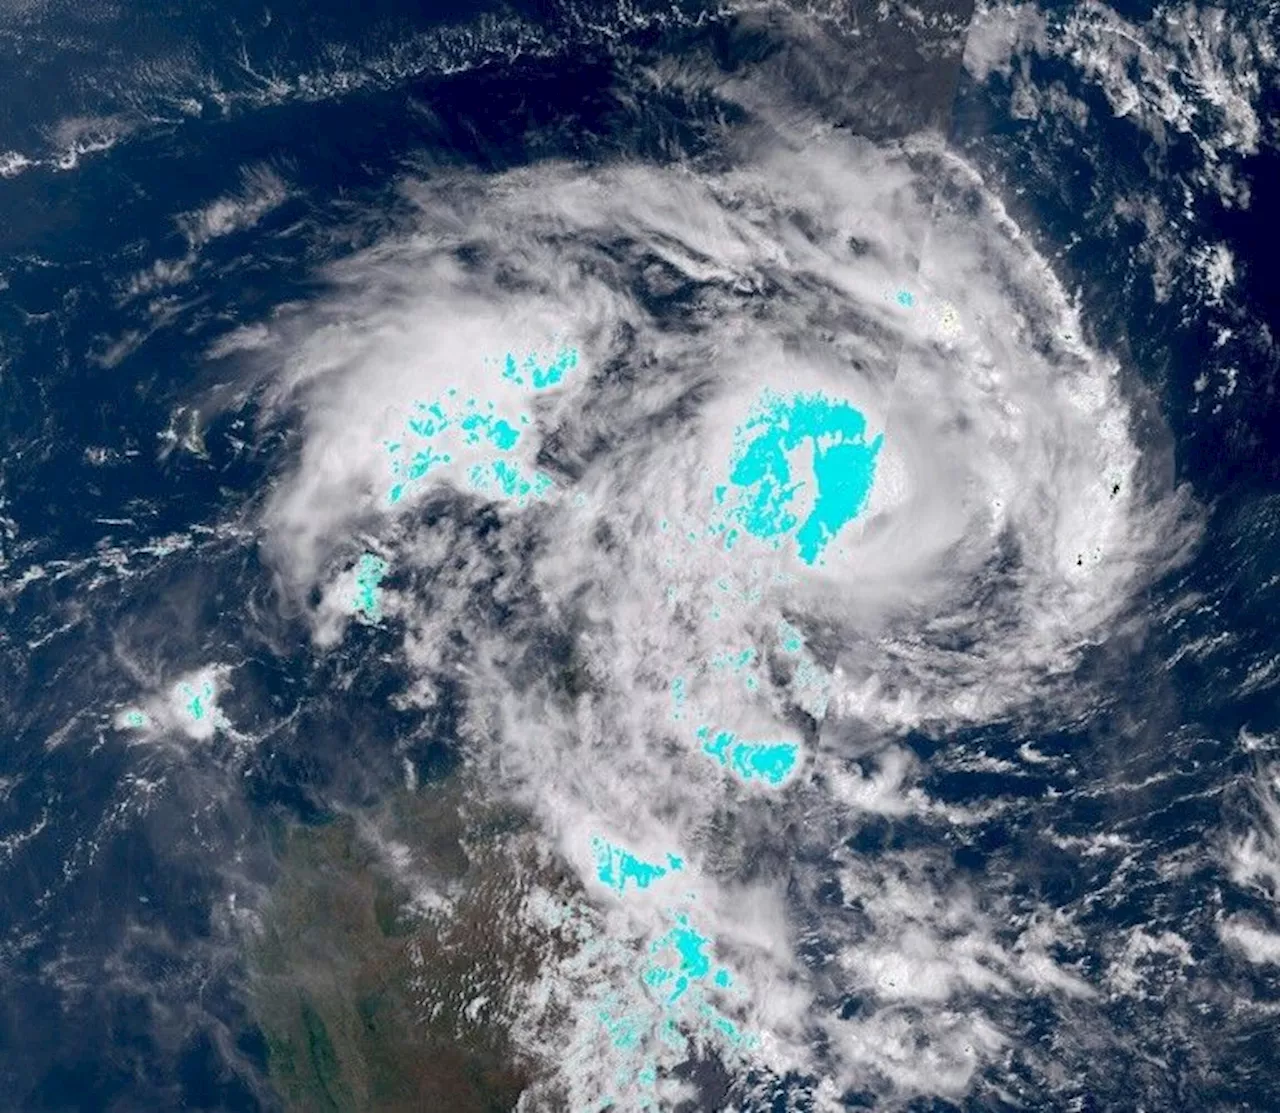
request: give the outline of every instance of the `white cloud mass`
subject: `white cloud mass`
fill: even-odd
[[[298,595],[347,583],[362,537],[376,535],[393,569],[382,604],[402,627],[423,702],[446,675],[465,691],[469,769],[488,789],[523,803],[586,888],[568,947],[524,996],[517,1038],[562,1068],[549,1083],[580,1105],[611,1091],[621,1104],[680,1090],[669,1069],[702,1046],[737,1064],[804,1072],[901,1096],[960,1093],[1005,1043],[997,1002],[1020,993],[1086,1000],[1090,987],[1049,955],[1053,930],[985,908],[906,852],[859,861],[831,852],[851,814],[938,816],[897,739],[910,728],[946,731],[1011,715],[1046,699],[1068,716],[1092,698],[1073,674],[1082,654],[1128,622],[1134,593],[1183,556],[1195,533],[1186,501],[1141,453],[1124,373],[1115,359],[1090,347],[1073,304],[1026,236],[967,164],[930,137],[882,146],[830,131],[763,146],[732,170],[544,164],[487,178],[460,174],[405,186],[417,209],[416,226],[332,268],[328,299],[281,319],[246,358],[272,362],[271,415],[296,415],[304,432],[298,459],[265,508],[267,549]],[[836,398],[866,415],[867,437],[884,436],[867,505],[811,562],[748,531],[731,546],[714,526],[735,446],[763,396]],[[475,471],[481,450],[461,440],[393,497],[407,424],[437,404],[463,409],[521,423],[509,466],[542,485],[524,495]],[[696,928],[715,967],[672,1014],[692,1045],[637,1017],[658,1006],[641,989],[635,957],[675,948],[684,923]],[[679,855],[684,868],[621,895],[598,883],[591,840],[602,836],[648,863]],[[746,751],[712,751],[698,728],[795,748],[796,764],[776,783],[735,766]],[[558,381],[536,392],[503,375],[504,358],[546,360],[570,349],[578,360]],[[599,1016],[627,1008],[644,1056]],[[820,968],[801,960],[801,943],[821,937],[834,956]],[[822,878],[838,879],[847,906],[812,896]],[[316,611],[318,640],[335,637],[333,606]],[[845,1020],[837,1007],[850,993],[863,1003]],[[879,754],[859,775],[853,760]]]

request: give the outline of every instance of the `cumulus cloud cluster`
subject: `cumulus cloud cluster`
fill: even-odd
[[[1245,303],[1244,272],[1213,216],[1221,207],[1247,209],[1253,201],[1256,155],[1274,140],[1264,101],[1276,81],[1277,27],[1274,12],[1159,2],[1132,19],[1103,3],[1086,2],[1063,8],[1031,3],[978,3],[966,43],[965,69],[983,87],[980,96],[993,98],[1037,138],[1025,153],[1047,173],[1073,159],[1086,160],[1112,179],[1112,188],[1074,198],[1072,204],[1087,209],[1107,242],[1137,236],[1132,259],[1147,269],[1156,301],[1229,317]],[[1116,152],[1131,137],[1142,153],[1141,170],[1127,171]],[[1237,320],[1219,343],[1244,330]],[[1224,354],[1223,371],[1239,372]]]
[[[1214,185],[1226,201],[1248,203],[1248,188],[1232,178],[1231,156],[1256,153],[1264,130],[1259,109],[1260,92],[1276,56],[1273,25],[1264,14],[1193,5],[1157,5],[1146,23],[1131,22],[1101,3],[1085,3],[1059,14],[1031,4],[998,3],[979,5],[966,47],[966,66],[978,80],[985,80],[994,72],[1010,78],[1020,63],[1024,67],[1018,89],[1024,102],[1037,96],[1025,73],[1026,57],[1031,54],[1067,60],[1102,94],[1115,116],[1130,118],[1164,147],[1171,135],[1193,136],[1205,182]]]
[[[1245,818],[1253,821],[1244,834],[1228,839],[1225,848],[1226,863],[1231,881],[1242,890],[1252,895],[1266,912],[1273,913],[1280,896],[1280,770],[1273,763],[1259,769]],[[1218,930],[1220,939],[1252,963],[1280,965],[1280,935],[1246,914],[1234,914],[1219,921]]]
[[[1066,715],[1089,703],[1088,689],[1067,687],[1081,654],[1125,622],[1135,592],[1182,554],[1191,536],[1182,500],[1143,461],[1119,365],[1089,346],[1072,304],[1025,236],[965,163],[930,139],[885,146],[822,132],[757,150],[731,170],[543,165],[486,178],[460,175],[405,187],[419,214],[414,228],[335,267],[328,299],[276,324],[251,353],[275,370],[269,411],[296,415],[304,432],[296,466],[272,494],[263,519],[270,552],[299,594],[350,583],[364,536],[376,535],[392,569],[382,584],[381,612],[401,625],[424,703],[446,675],[464,694],[469,767],[486,789],[521,801],[583,886],[582,927],[545,971],[520,1032],[534,1052],[573,1046],[558,1082],[577,1095],[656,1093],[683,1059],[703,1054],[775,1071],[799,1070],[896,1093],[960,1093],[1005,1040],[985,1002],[1022,993],[1081,999],[1090,989],[1051,958],[1043,930],[1002,938],[993,919],[913,858],[849,862],[833,851],[850,811],[934,814],[896,737],[912,727],[943,733],[1057,699]],[[724,493],[768,398],[816,399],[860,413],[877,452],[871,489],[851,521],[828,533],[816,560],[787,535],[736,527]],[[787,456],[797,521],[825,497],[813,467],[833,439],[819,435]],[[682,863],[646,886],[605,884],[596,853],[604,838],[644,863]],[[568,351],[564,373],[535,391],[505,372]],[[856,931],[846,905],[817,896],[824,877],[857,894]],[[404,444],[417,437],[415,483],[401,491]],[[536,486],[494,482],[483,452]],[[832,948],[820,969],[800,956],[805,938]],[[336,637],[334,606],[316,613],[319,641]],[[858,775],[851,760],[879,749],[878,772]],[[448,452],[433,440],[446,413],[455,424]],[[855,1016],[838,1011],[849,993],[864,1000]]]

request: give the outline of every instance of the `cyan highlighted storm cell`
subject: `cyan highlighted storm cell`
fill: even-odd
[[[728,968],[714,961],[715,942],[698,930],[688,913],[668,909],[669,928],[650,942],[634,964],[638,994],[628,986],[602,992],[592,1009],[615,1059],[617,1093],[588,1108],[601,1110],[622,1108],[654,1109],[667,1107],[657,1100],[659,1075],[671,1075],[701,1049],[713,1048],[729,1064],[759,1045],[758,1037],[742,1030],[724,1010],[747,995]]]
[[[528,387],[536,391],[549,389],[560,384],[566,374],[576,368],[579,362],[579,352],[573,348],[563,348],[548,361],[540,362],[535,354],[526,356],[523,361],[518,361],[513,353],[507,353],[503,360],[503,378],[521,387]]]
[[[874,482],[877,459],[883,443],[882,432],[868,441],[865,415],[848,402],[819,392],[783,395],[767,390],[735,435],[728,482],[715,488],[715,500],[721,512],[725,546],[732,548],[742,531],[780,548],[787,539],[794,542],[800,559],[810,565],[820,562],[823,551],[864,508]]]
[[[685,865],[682,858],[668,852],[665,863],[647,862],[621,847],[597,835],[591,841],[592,849],[596,862],[596,873],[599,881],[620,895],[624,893],[629,882],[638,890],[647,889],[650,885],[672,873],[681,871]]]
[[[741,740],[734,732],[725,730],[713,731],[711,727],[702,725],[695,732],[704,754],[731,771],[741,780],[748,783],[759,781],[773,787],[781,786],[789,779],[796,767],[799,757],[799,748],[795,743]]]
[[[710,1041],[728,1049],[745,1049],[754,1043],[720,1009],[713,999],[740,992],[729,969],[712,962],[713,940],[697,931],[688,913],[670,908],[665,913],[673,922],[671,927],[651,942],[634,969],[642,994],[606,990],[594,1010],[614,1052],[620,1055],[618,1084],[641,1095],[654,1091],[659,1060],[669,1060],[672,1066],[684,1060],[691,1051],[691,1035],[703,1043]],[[663,861],[647,861],[600,835],[590,839],[598,880],[623,899],[685,869],[684,859],[669,851]],[[641,1109],[652,1106],[647,1099],[640,1103]]]
[[[366,553],[361,556],[355,570],[355,591],[351,604],[354,613],[363,621],[375,624],[381,619],[380,584],[387,574],[388,566],[385,560],[371,553]]]
[[[230,723],[218,706],[220,694],[219,667],[210,666],[188,675],[172,686],[169,691],[168,706],[164,721],[174,725],[190,738],[203,741],[211,739],[217,732],[230,729]]]
[[[182,682],[177,687],[177,693],[183,702],[183,708],[193,723],[199,723],[214,712],[215,688],[213,679],[205,678],[200,681],[198,686],[189,682]]]
[[[700,753],[733,774],[745,783],[777,788],[789,781],[800,762],[800,747],[796,743],[779,740],[745,740],[732,730],[714,728],[706,723],[693,728],[692,735]],[[721,685],[728,676],[738,677],[748,699],[763,692],[765,674],[761,654],[751,647],[717,651],[695,667],[691,677],[683,675],[673,678],[669,685],[672,723],[682,724],[706,710],[696,698],[691,704],[691,684]],[[789,689],[792,702],[819,719],[825,714],[829,687],[826,675],[809,660],[800,631],[783,622],[779,627],[782,649],[789,659],[783,667],[790,666]]]
[[[713,941],[696,930],[686,913],[677,913],[674,918],[674,926],[649,946],[650,959],[643,969],[642,980],[650,990],[657,991],[667,1006],[675,1004],[697,983],[709,981],[721,989],[730,987],[733,981],[731,973],[724,967],[714,968],[709,953]]]
[[[392,481],[386,501],[393,506],[424,484],[455,470],[472,490],[522,506],[546,498],[555,485],[547,475],[527,467],[520,456],[530,456],[529,433],[535,418],[522,407],[522,399],[557,388],[580,363],[577,348],[563,348],[547,359],[531,354],[518,358],[511,352],[500,360],[484,359],[482,373],[471,376],[467,389],[455,385],[433,400],[416,400],[400,439],[385,441]]]

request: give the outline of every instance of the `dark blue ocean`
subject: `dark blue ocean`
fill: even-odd
[[[0,5],[0,686],[0,1110],[511,1109],[531,1076],[504,1033],[432,1027],[395,988],[403,929],[382,914],[397,899],[354,837],[366,814],[423,834],[449,877],[459,840],[450,788],[468,753],[458,692],[446,684],[429,710],[398,698],[415,681],[394,622],[355,627],[332,653],[314,652],[305,608],[285,588],[254,523],[303,448],[302,428],[263,402],[270,385],[209,354],[226,335],[323,297],[327,268],[411,227],[418,217],[405,189],[559,161],[590,168],[630,162],[715,168],[732,162],[724,129],[750,125],[740,105],[653,75],[690,64],[729,78],[767,70],[825,127],[885,143],[930,128],[975,166],[1075,297],[1091,342],[1124,362],[1140,405],[1141,451],[1200,507],[1204,529],[1189,558],[1142,589],[1138,615],[1083,654],[1078,682],[1103,692],[1085,713],[1033,708],[946,733],[915,727],[901,737],[933,802],[984,816],[948,836],[908,815],[869,814],[854,824],[846,848],[866,861],[918,852],[973,894],[999,890],[1002,909],[1058,909],[1072,924],[1049,945],[1053,958],[1097,990],[1087,1009],[1014,995],[998,1005],[1005,1046],[980,1064],[962,1092],[895,1095],[876,1081],[840,1088],[835,1107],[929,1110],[1280,1110],[1280,957],[1256,940],[1280,930],[1279,830],[1269,780],[1280,738],[1280,277],[1273,201],[1280,193],[1280,89],[1274,57],[1208,40],[1228,80],[1253,58],[1258,81],[1241,86],[1262,129],[1255,144],[1216,142],[1224,123],[1204,107],[1183,128],[1120,112],[1100,68],[1048,46],[1066,9],[1023,7],[1050,28],[1002,69],[962,62],[974,12],[965,5],[767,6],[549,3],[423,8],[391,0],[371,5]],[[230,672],[220,711],[236,727],[199,743],[132,735],[118,719],[152,677],[191,674],[216,660]],[[709,1056],[690,1067],[689,1109],[821,1109],[814,1077],[739,1077]],[[1124,935],[1180,943],[1131,955],[1141,986],[1121,991],[1104,955]],[[1168,27],[1172,9],[1097,6],[1130,27]],[[1230,254],[1231,280],[1215,292],[1195,254],[1206,244]],[[1252,45],[1276,41],[1276,14],[1254,11],[1235,33]],[[519,622],[520,600],[495,590],[493,625]],[[403,798],[405,784],[439,787],[422,818]],[[500,525],[480,513],[457,527],[481,545]],[[1251,924],[1255,946],[1231,945],[1227,924]],[[430,967],[441,984],[466,972],[453,958]],[[851,989],[844,1016],[875,1007]],[[553,637],[540,652],[571,673]],[[1194,102],[1197,73],[1176,86]],[[1251,874],[1231,847],[1251,846]]]

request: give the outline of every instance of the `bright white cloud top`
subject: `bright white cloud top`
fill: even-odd
[[[209,665],[183,675],[169,684],[165,691],[149,693],[141,706],[127,707],[114,717],[117,729],[140,733],[140,737],[151,740],[158,732],[182,736],[194,742],[210,742],[220,731],[239,738],[218,703],[226,687],[227,666]]]
[[[272,360],[274,411],[296,410],[306,433],[296,467],[266,507],[270,551],[301,593],[318,584],[370,619],[389,567],[418,574],[425,595],[397,590],[395,609],[425,702],[446,674],[466,690],[470,769],[486,789],[523,802],[584,885],[581,906],[557,912],[572,942],[521,999],[517,1037],[562,1067],[555,1081],[575,1106],[667,1104],[684,1086],[671,1069],[707,1049],[741,1068],[814,1071],[844,1086],[871,1076],[900,1093],[957,1093],[1004,1038],[973,995],[1086,993],[1030,926],[1011,948],[960,890],[938,889],[918,861],[871,867],[840,853],[820,867],[802,864],[795,821],[838,842],[840,816],[852,805],[895,815],[930,809],[894,739],[909,727],[944,732],[1049,703],[1065,715],[1091,698],[1072,675],[1081,655],[1125,623],[1136,591],[1179,558],[1192,534],[1184,502],[1138,446],[1136,407],[1118,362],[1088,345],[1075,310],[1044,261],[967,165],[929,139],[887,148],[829,133],[775,146],[731,172],[559,165],[408,187],[420,211],[416,227],[334,268],[330,299],[283,322],[253,357]],[[873,938],[853,946],[836,907],[806,903],[823,868],[861,899]],[[800,960],[800,938],[825,938],[838,958],[819,972]],[[883,747],[880,774],[861,781],[848,761]],[[833,1005],[854,989],[876,1004],[843,1020]],[[358,556],[371,533],[393,557]]]

